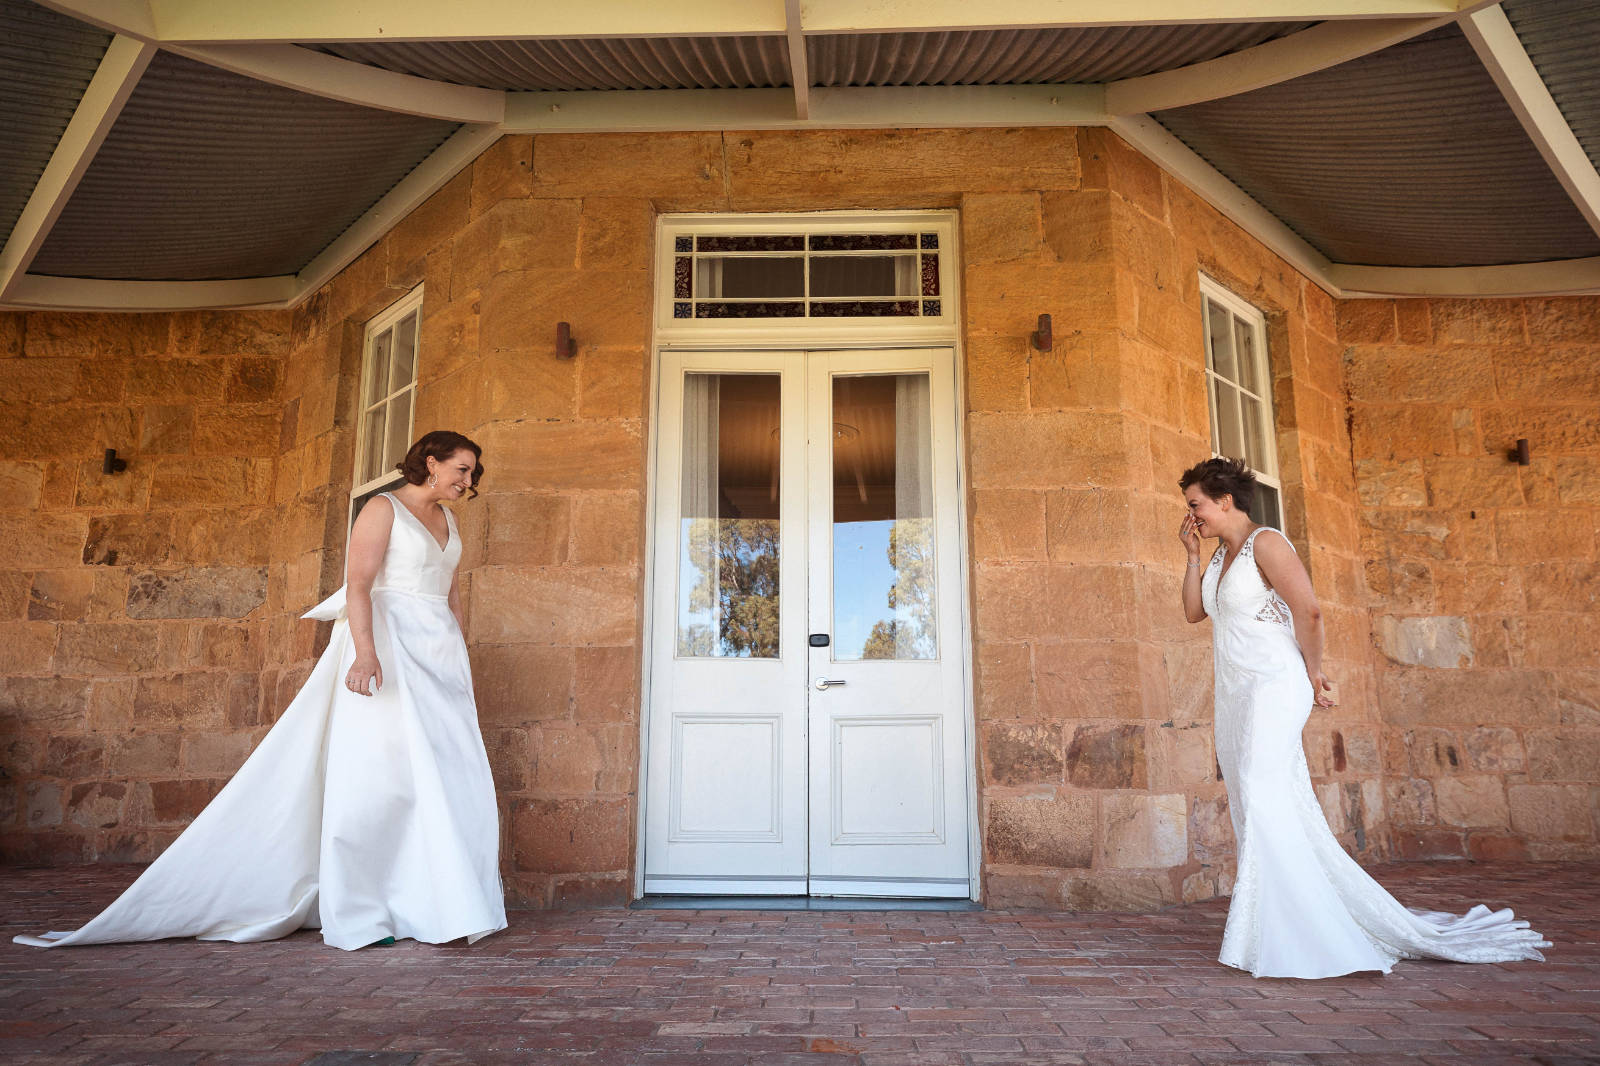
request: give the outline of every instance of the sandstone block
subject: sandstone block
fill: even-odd
[[[71,780],[97,776],[104,771],[106,756],[106,744],[104,738],[97,735],[78,735],[69,734],[51,736],[47,743],[43,769],[50,776]]]
[[[1462,740],[1469,764],[1475,771],[1495,773],[1521,773],[1525,768],[1525,754],[1518,732],[1508,728],[1490,728],[1486,727],[1473,730],[1464,734]]]
[[[459,174],[406,216],[385,238],[388,248],[388,259],[391,264],[405,264],[420,259],[447,242],[468,223],[471,212],[471,190],[473,174],[470,169]]]
[[[1029,405],[1029,393],[1034,366],[1025,338],[1005,334],[969,333],[964,363],[966,410],[971,411],[1024,411]]]
[[[1468,835],[1467,844],[1468,857],[1475,861],[1486,862],[1508,862],[1527,861],[1530,857],[1529,846],[1523,838],[1514,835],[1480,832],[1473,832]]]
[[[488,496],[488,516],[485,560],[491,564],[556,565],[567,562],[571,549],[571,503],[568,497],[519,493]]]
[[[1555,297],[1551,298],[1532,298],[1522,301],[1529,338],[1535,347],[1567,342],[1590,344],[1600,343],[1600,307],[1592,297]]]
[[[1178,901],[1171,876],[1164,874],[1131,874],[1108,871],[1097,871],[1087,874],[1075,874],[1063,879],[1063,907],[1070,911],[1148,912],[1158,910]]]
[[[584,270],[649,270],[652,264],[651,256],[656,216],[650,200],[642,197],[585,197],[582,206],[578,252],[578,268]]]
[[[72,568],[80,563],[87,528],[92,524],[90,520],[77,515],[33,512],[0,512],[0,543],[25,546],[27,551],[26,566],[39,569]]]
[[[128,789],[125,784],[112,782],[85,782],[73,786],[68,793],[66,804],[68,820],[74,824],[90,828],[104,828],[118,825],[122,819],[122,812]]]
[[[1076,330],[1066,335],[1057,335],[1054,349],[1049,358],[1035,358],[1027,352],[1027,404],[1035,411],[1083,407],[1116,410],[1122,406],[1123,348],[1119,338],[1110,331],[1086,332]],[[1013,343],[1024,346],[1028,343],[1025,335],[999,335],[995,343]],[[969,410],[983,409],[979,404],[972,403]],[[996,404],[994,409],[1008,409],[1009,405]],[[1204,402],[1203,390],[1198,397]]]
[[[1047,308],[1055,321],[1072,324],[1072,328],[1107,331],[1117,329],[1117,275],[1109,263],[1044,263],[1017,259],[1011,262],[980,264],[969,267],[966,273],[966,306],[971,330],[1026,338],[1037,326],[1037,315]]]
[[[94,573],[82,570],[51,570],[35,572],[32,576],[32,583],[28,593],[26,618],[33,621],[79,621],[86,617],[95,586]]]
[[[283,380],[284,360],[277,358],[242,358],[230,363],[223,395],[224,401],[229,404],[251,404],[272,402],[278,399]]]
[[[1040,560],[1046,557],[1045,539],[1045,494],[1031,490],[998,490],[979,490],[972,494],[973,554],[975,558],[986,561]]]
[[[1095,802],[1092,796],[1069,793],[1049,798],[1013,797],[991,797],[987,804],[986,852],[991,862],[1060,868],[1087,868],[1093,861]]]
[[[1550,730],[1541,729],[1525,732],[1528,773],[1535,781],[1600,782],[1600,729],[1572,729]]]
[[[1394,835],[1394,848],[1396,857],[1406,861],[1422,861],[1465,858],[1468,854],[1464,834],[1459,830],[1423,828],[1397,830]]]
[[[25,511],[37,508],[40,502],[44,478],[44,465],[26,462],[0,461],[0,502],[0,507]]]
[[[1102,799],[1102,817],[1105,837],[1104,850],[1106,864],[1113,867],[1132,868],[1167,868],[1183,865],[1188,859],[1187,821],[1188,809],[1186,796],[1179,794],[1145,795],[1113,794]]]
[[[471,649],[475,695],[480,717],[486,726],[519,726],[542,721],[563,720],[570,718],[574,677],[574,654],[572,649],[525,644],[475,644]]]
[[[232,775],[249,755],[257,738],[248,733],[205,733],[183,735],[181,765],[189,773],[205,775]]]
[[[1059,874],[1007,869],[991,865],[986,868],[983,883],[983,905],[990,909],[1060,910],[1062,906],[1062,878]]]
[[[630,802],[619,799],[540,799],[513,803],[510,816],[510,851],[514,869],[537,873],[577,873],[627,870],[631,863],[632,812]]]
[[[1453,669],[1473,666],[1473,644],[1468,624],[1464,618],[1447,616],[1397,618],[1391,615],[1381,615],[1373,618],[1373,636],[1379,650],[1393,662],[1434,668]]]
[[[572,560],[579,565],[611,565],[634,567],[640,565],[643,516],[641,499],[637,493],[586,494],[577,498],[572,518]]]
[[[617,349],[588,348],[581,353],[578,362],[579,381],[577,407],[579,416],[586,419],[617,418],[637,419],[644,416],[648,391],[644,351],[639,348],[630,347]]]
[[[158,780],[150,782],[154,821],[160,823],[188,823],[210,802],[226,783],[226,779],[184,779],[180,780]]]
[[[1479,775],[1462,775],[1438,779],[1434,784],[1439,819],[1447,825],[1460,826],[1481,826],[1502,828],[1510,824],[1505,781],[1501,776]]]
[[[186,359],[146,359],[133,360],[127,379],[126,394],[128,401],[138,403],[172,404],[176,401],[219,401],[223,398],[228,376],[227,364],[214,360]]]
[[[1098,641],[1073,641],[1065,643],[1040,643],[1034,647],[1035,670],[1042,713],[1052,718],[1142,718],[1143,687],[1137,646],[1126,642]]]
[[[637,647],[630,645],[615,647],[587,647],[575,649],[575,666],[576,676],[574,709],[577,719],[622,722],[636,721],[639,707],[640,654]]]
[[[147,672],[159,664],[161,651],[159,627],[134,623],[84,623],[65,627],[58,638],[54,660],[56,670],[64,674],[98,676],[136,674]]]
[[[1376,345],[1354,349],[1345,370],[1351,398],[1358,403],[1388,404],[1414,402],[1427,404],[1460,403],[1490,404],[1496,399],[1492,351],[1465,347],[1418,348],[1407,346]]]
[[[533,137],[526,135],[505,135],[476,159],[471,166],[471,216],[476,218],[502,200],[529,196],[532,185],[533,163]]]
[[[1500,299],[1449,299],[1437,298],[1430,301],[1434,334],[1437,341],[1449,344],[1526,344],[1527,336],[1522,300]]]
[[[1188,831],[1195,858],[1204,863],[1213,863],[1233,857],[1235,847],[1226,791],[1219,791],[1207,798],[1195,798],[1190,811]]]
[[[171,341],[173,354],[193,356],[281,356],[288,352],[292,314],[282,311],[197,311],[172,315]]]
[[[178,765],[179,735],[170,733],[139,733],[116,736],[111,740],[107,760],[107,769],[110,774],[137,778],[170,775]]]
[[[1031,651],[1028,645],[1020,643],[981,643],[976,650],[977,672],[976,696],[979,720],[1019,718],[1025,719],[1034,718],[1037,706],[1037,692],[1033,680]]]
[[[653,201],[660,210],[724,210],[723,136],[713,133],[686,133],[678,134],[546,134],[534,138],[532,197],[577,200],[590,196],[643,198]]]
[[[1422,507],[1429,504],[1422,462],[1416,459],[1401,461],[1370,459],[1360,459],[1356,465],[1356,474],[1361,502],[1368,507]]]
[[[219,567],[195,567],[173,574],[146,571],[132,574],[127,603],[128,618],[243,618],[266,601],[266,567]]]
[[[1536,839],[1591,840],[1595,836],[1589,784],[1575,785],[1511,785],[1507,790],[1510,812],[1510,827],[1518,834]]]
[[[566,794],[583,797],[593,794],[606,760],[601,750],[602,738],[595,728],[547,727],[530,732],[529,748],[532,761],[532,787],[542,793]]]
[[[1142,789],[1146,787],[1145,730],[1143,726],[1131,724],[1104,725],[1100,724],[1083,724],[1076,727],[1067,750],[1066,766],[1068,783],[1078,788],[1124,789],[1129,788]]]
[[[1201,721],[1182,723],[1170,720],[1147,728],[1149,788],[1159,791],[1186,790],[1217,781],[1216,762],[1211,723]]]
[[[641,347],[647,342],[651,307],[651,275],[647,270],[508,270],[487,281],[481,301],[480,344],[483,351],[552,352],[557,321],[569,321],[580,347]]]
[[[218,407],[201,407],[197,413],[192,449],[195,456],[253,456],[269,458],[276,456],[282,435],[282,411],[276,404],[269,407],[237,405]]]
[[[1510,670],[1463,670],[1441,671],[1406,669],[1383,669],[1378,676],[1380,698],[1386,720],[1398,726],[1471,724],[1517,726],[1554,725],[1558,717],[1557,701],[1548,675],[1540,671]]]
[[[24,823],[28,829],[48,828],[61,825],[63,821],[63,799],[61,786],[54,782],[28,782],[24,787]]]
[[[638,629],[638,574],[614,568],[545,568],[525,570],[491,566],[475,575],[471,622],[474,638],[489,643],[537,642],[570,645],[593,644],[616,645],[634,642]]]
[[[961,214],[964,260],[968,264],[1038,257],[1043,246],[1043,237],[1040,196],[1037,192],[1017,193],[977,193],[963,197]]]
[[[1209,721],[1213,708],[1213,655],[1209,646],[1191,642],[1187,644],[1167,645],[1161,653],[1167,677],[1167,702],[1168,713],[1176,722]]]
[[[1592,416],[1594,403],[1560,404],[1548,403],[1536,406],[1531,403],[1488,406],[1476,413],[1482,436],[1482,450],[1496,459],[1520,437],[1528,437],[1536,450],[1533,454],[1541,459],[1551,456],[1582,455],[1592,459],[1600,453],[1600,421]]]
[[[1380,344],[1397,340],[1396,301],[1372,299],[1345,299],[1337,302],[1337,340],[1347,344]]]
[[[577,408],[577,367],[573,360],[557,358],[552,348],[548,350],[498,350],[486,354],[479,368],[479,394],[476,406],[478,413],[486,420],[547,420],[572,418]]]
[[[215,729],[223,725],[227,703],[228,674],[217,671],[194,671],[180,674],[140,677],[135,681],[134,712],[136,721],[144,728],[173,728],[182,730]]]
[[[645,457],[640,425],[634,421],[493,424],[478,431],[476,438],[488,454],[496,457],[496,491],[527,491],[633,490],[642,485]]]
[[[1012,722],[994,722],[984,726],[982,735],[986,780],[994,784],[1013,786],[1036,784],[1060,785],[1062,779],[1061,730],[1058,725],[1046,723]]]

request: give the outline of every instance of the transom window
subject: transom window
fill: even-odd
[[[1260,486],[1249,516],[1259,524],[1282,528],[1281,491],[1263,313],[1202,275],[1200,282],[1202,301],[1212,450],[1215,455],[1244,459],[1256,473]]]
[[[662,218],[657,326],[673,337],[782,332],[786,336],[802,322],[810,333],[833,335],[890,330],[948,331],[954,322],[953,283],[947,268],[954,238],[954,216],[949,213],[874,212],[843,214],[744,216],[681,215]]]
[[[404,479],[395,468],[404,457],[412,441],[419,329],[423,290],[420,286],[370,321],[365,332],[361,396],[351,514],[352,521],[367,499],[400,483]]]

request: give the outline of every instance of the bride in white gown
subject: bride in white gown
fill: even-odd
[[[1409,910],[1399,903],[1346,854],[1329,828],[1311,786],[1301,735],[1313,706],[1332,706],[1331,684],[1321,670],[1323,635],[1321,615],[1307,572],[1282,532],[1255,524],[1247,515],[1255,487],[1255,476],[1238,460],[1210,459],[1186,471],[1180,482],[1189,508],[1179,533],[1189,558],[1182,594],[1187,620],[1213,619],[1216,753],[1228,794],[1237,850],[1237,873],[1219,960],[1258,977],[1324,978],[1360,971],[1388,972],[1399,958],[1431,958],[1465,962],[1539,961],[1548,942],[1507,910],[1491,911],[1479,904],[1464,915]],[[1208,564],[1202,560],[1202,536],[1220,540]]]
[[[441,943],[465,937],[469,943],[506,926],[499,870],[497,802],[476,714],[455,571],[462,552],[454,516],[439,504],[473,494],[483,470],[479,446],[458,434],[438,430],[419,439],[400,466],[409,483],[367,502],[351,532],[346,585],[305,617],[336,621],[328,646],[301,691],[231,781],[165,852],[108,908],[74,932],[15,937],[17,943],[46,947],[187,937],[242,942],[275,939],[302,928],[320,928],[326,944],[350,950],[394,937]]]

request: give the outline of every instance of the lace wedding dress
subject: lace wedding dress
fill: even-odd
[[[1313,693],[1287,604],[1265,583],[1252,555],[1256,537],[1283,535],[1264,526],[1253,531],[1224,574],[1225,545],[1217,547],[1202,581],[1202,602],[1214,625],[1216,751],[1228,793],[1237,849],[1237,873],[1219,961],[1261,977],[1325,978],[1360,971],[1389,971],[1399,958],[1433,958],[1464,962],[1499,962],[1543,958],[1538,949],[1550,945],[1508,910],[1492,911],[1479,904],[1463,915],[1409,910],[1399,903],[1346,854],[1329,828],[1312,788],[1300,735],[1313,706]]]
[[[355,654],[345,614],[343,588],[305,616],[336,622],[330,643],[298,695],[226,787],[156,861],[108,908],[75,932],[15,937],[17,943],[45,947],[186,937],[243,942],[273,939],[303,928],[320,928],[326,944],[355,949],[390,936],[439,943],[465,937],[469,942],[506,927],[498,860],[498,817],[493,783],[477,720],[467,650],[446,598],[462,551],[454,519],[447,511],[448,537],[444,547],[401,502],[389,497],[396,516],[372,594],[374,639],[385,683],[371,698],[349,691],[342,682]]]

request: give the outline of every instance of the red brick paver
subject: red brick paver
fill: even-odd
[[[671,1066],[970,1066],[1057,1063],[1207,1066],[1211,1064],[1537,1063],[1551,1066],[1600,1061],[1600,867],[1591,865],[1399,864],[1377,870],[1379,878],[1411,905],[1457,910],[1474,901],[1513,906],[1556,943],[1547,962],[1485,967],[1406,961],[1387,977],[1367,975],[1317,982],[1254,979],[1216,964],[1225,900],[1144,915],[1010,913],[663,911],[513,912],[511,928],[470,948],[403,944],[348,953],[324,947],[314,933],[258,946],[180,942],[40,951],[4,943],[0,983],[0,1060],[32,1063],[269,1066],[455,1066],[510,1063]],[[136,867],[0,870],[8,937],[84,920],[130,880]]]

